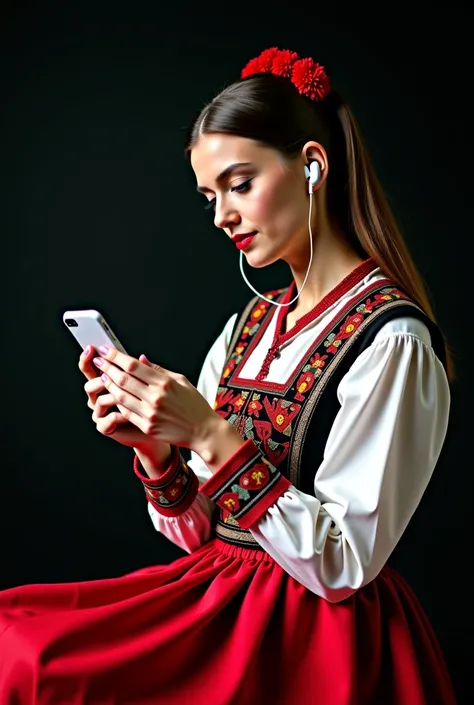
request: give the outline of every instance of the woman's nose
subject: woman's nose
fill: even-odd
[[[240,216],[236,211],[231,209],[221,202],[222,203],[218,205],[216,202],[214,221],[215,226],[221,229],[225,228],[228,224],[235,224],[240,222]]]

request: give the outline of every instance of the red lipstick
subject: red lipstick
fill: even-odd
[[[242,234],[236,235],[232,237],[234,243],[239,250],[244,250],[252,242],[254,238],[257,233],[253,232],[254,233]]]

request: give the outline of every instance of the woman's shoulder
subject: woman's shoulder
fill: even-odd
[[[428,346],[432,346],[432,336],[430,332],[430,328],[424,316],[417,317],[409,313],[405,313],[389,320],[383,324],[374,337],[373,342],[376,344],[392,336],[402,336],[413,337]]]

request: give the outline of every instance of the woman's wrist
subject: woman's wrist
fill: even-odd
[[[157,442],[154,446],[142,448],[133,448],[143,468],[150,479],[156,479],[162,476],[167,469],[171,459],[172,451],[170,444],[161,442]]]
[[[192,449],[203,459],[210,471],[214,473],[232,457],[245,442],[245,441],[230,423],[214,412],[211,416],[202,436]]]

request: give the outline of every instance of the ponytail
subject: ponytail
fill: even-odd
[[[387,277],[399,286],[425,313],[436,324],[435,317],[425,287],[402,236],[369,157],[355,119],[348,106],[341,101],[338,108],[338,115],[345,138],[348,181],[349,220],[352,233],[368,256],[373,258]],[[455,378],[454,365],[451,353],[445,340],[447,376],[450,382]]]

